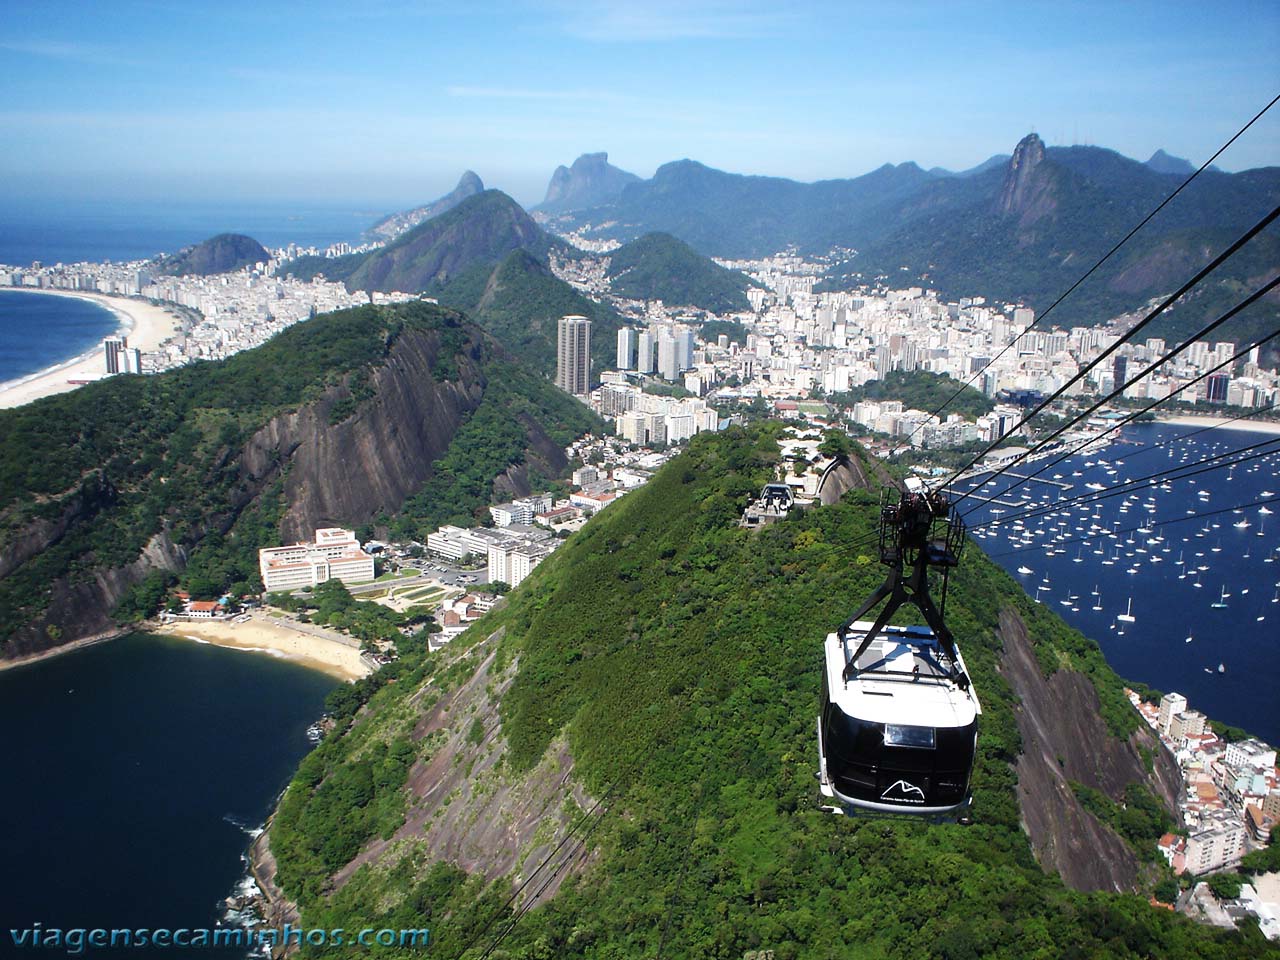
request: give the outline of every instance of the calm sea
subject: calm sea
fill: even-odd
[[[213,927],[223,917],[218,902],[232,893],[246,873],[242,854],[309,746],[304,731],[321,714],[324,697],[338,682],[326,675],[264,656],[168,638],[134,635],[0,674],[0,764],[7,790],[0,844],[0,956],[11,956],[8,930],[41,923],[44,928]],[[101,950],[112,957],[155,956],[157,951]],[[235,957],[243,951],[201,951],[200,956]]]
[[[1059,502],[1107,492],[1090,490],[1088,484],[1109,488],[1272,439],[1278,443],[1255,452],[1276,451],[1280,438],[1258,432],[1150,424],[1123,428],[1122,441],[1094,454],[1073,457],[1012,490],[1007,476],[980,491],[1005,503],[960,504],[983,549],[1021,582],[1030,595],[1059,613],[1067,622],[1098,642],[1112,667],[1123,677],[1187,696],[1191,708],[1280,744],[1280,546],[1280,503],[1258,504],[1280,494],[1280,451],[1238,466],[1162,483],[1133,484],[1123,495],[1069,504]],[[1014,473],[1030,474],[1041,464],[1015,466]],[[999,525],[977,526],[995,518]]]
[[[39,372],[82,354],[119,329],[119,318],[111,311],[90,301],[60,296],[49,296],[0,290],[0,384]]]
[[[185,202],[151,202],[88,201],[75,203],[25,203],[18,199],[0,201],[0,264],[25,267],[38,260],[45,265],[86,261],[132,261],[172,252],[224,232],[246,233],[270,249],[293,243],[323,247],[336,242],[353,241],[383,214],[378,211],[338,205],[228,204]]]

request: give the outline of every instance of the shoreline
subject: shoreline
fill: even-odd
[[[1280,422],[1269,420],[1258,420],[1240,419],[1229,422],[1224,418],[1213,415],[1201,415],[1180,414],[1157,418],[1155,423],[1199,427],[1211,427],[1230,430],[1245,431],[1280,435]]]
[[[144,352],[153,352],[177,333],[180,319],[169,312],[169,308],[153,305],[149,301],[94,292],[11,286],[0,288],[0,292],[16,292],[38,295],[69,297],[94,303],[112,312],[117,319],[118,325],[114,335],[128,336],[130,345]],[[0,409],[18,407],[50,395],[67,392],[81,385],[68,380],[93,380],[105,378],[105,370],[101,343],[89,350],[56,365],[14,380],[0,383]]]
[[[173,621],[158,627],[145,627],[146,632],[248,652],[265,654],[323,672],[346,681],[361,679],[372,672],[355,644],[292,628],[281,621],[253,615],[250,620],[240,623],[230,620],[193,620]]]
[[[60,655],[104,643],[124,635],[129,631],[121,630],[116,630],[83,638],[30,654],[10,659],[0,659],[0,672],[12,669],[16,669],[51,659]]]

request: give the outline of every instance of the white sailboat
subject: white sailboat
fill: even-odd
[[[1126,613],[1117,615],[1116,620],[1125,623],[1131,623],[1135,622],[1135,617],[1131,614],[1132,604],[1132,597],[1129,597]]]

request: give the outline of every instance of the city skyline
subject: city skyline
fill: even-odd
[[[353,11],[338,5],[220,5],[217,10],[136,3],[99,8],[57,3],[9,10],[0,57],[11,143],[0,169],[11,188],[28,196],[328,198],[407,206],[445,193],[467,167],[527,205],[540,201],[553,168],[587,152],[607,150],[613,163],[646,178],[661,164],[686,157],[733,172],[811,180],[858,176],[889,162],[963,170],[1004,152],[1033,129],[1049,144],[1095,143],[1143,161],[1159,148],[1198,164],[1280,89],[1280,9],[1264,3],[1129,5],[915,5],[905,10],[811,3],[788,9],[704,0],[677,5],[495,3],[476,11],[381,2]],[[1269,116],[1217,162],[1228,171],[1273,164],[1280,155],[1280,122]]]

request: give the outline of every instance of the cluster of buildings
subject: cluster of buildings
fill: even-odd
[[[558,274],[591,297],[610,300],[629,323],[618,333],[617,371],[676,384],[712,403],[760,398],[770,401],[833,397],[897,371],[926,371],[968,382],[993,399],[1004,392],[1047,395],[1063,386],[1083,368],[1121,340],[1123,329],[1103,327],[1032,329],[1035,312],[1017,304],[991,304],[980,296],[946,301],[920,286],[897,290],[869,286],[856,291],[814,292],[828,265],[788,254],[759,260],[721,262],[746,273],[761,284],[746,291],[752,309],[720,316],[658,301],[634,302],[610,296],[603,258],[586,257],[554,266]],[[1162,399],[1185,387],[1176,400],[1262,408],[1280,397],[1280,378],[1275,370],[1263,368],[1256,347],[1236,358],[1237,344],[1196,342],[1173,361],[1143,375],[1143,371],[1171,346],[1158,337],[1125,345],[1067,393],[1104,395],[1134,379],[1122,395],[1133,400]],[[866,403],[853,412],[856,422],[893,437],[910,437],[913,445],[935,447],[998,439],[1018,422],[1017,409],[1001,408],[975,422],[955,415],[942,420],[890,403]],[[708,318],[734,320],[747,330],[746,343],[700,341],[695,329]],[[613,397],[599,403],[605,415],[632,401]],[[639,437],[639,424],[631,420],[631,434]]]
[[[220,359],[261,344],[289,326],[321,313],[370,303],[397,302],[415,299],[411,294],[348,292],[344,285],[319,279],[304,281],[272,275],[282,261],[274,260],[235,272],[210,276],[174,277],[155,275],[149,262],[59,264],[47,267],[38,263],[26,268],[0,267],[0,286],[77,291],[166,302],[187,308],[175,334],[156,351],[141,353],[122,344],[105,343],[105,374],[162,371],[197,360]]]
[[[372,581],[375,574],[373,557],[363,549],[353,531],[340,528],[324,528],[316,530],[314,542],[259,549],[260,575],[266,592],[289,591],[317,585],[330,579],[336,579],[346,584]]]
[[[1236,866],[1247,851],[1267,843],[1271,829],[1280,823],[1280,775],[1276,768],[1276,749],[1254,738],[1227,744],[1212,731],[1204,714],[1188,708],[1186,697],[1176,693],[1164,694],[1158,707],[1141,701],[1132,691],[1129,698],[1173,754],[1181,769],[1184,789],[1179,813],[1188,835],[1166,834],[1160,841],[1160,850],[1176,872],[1201,875]]]

